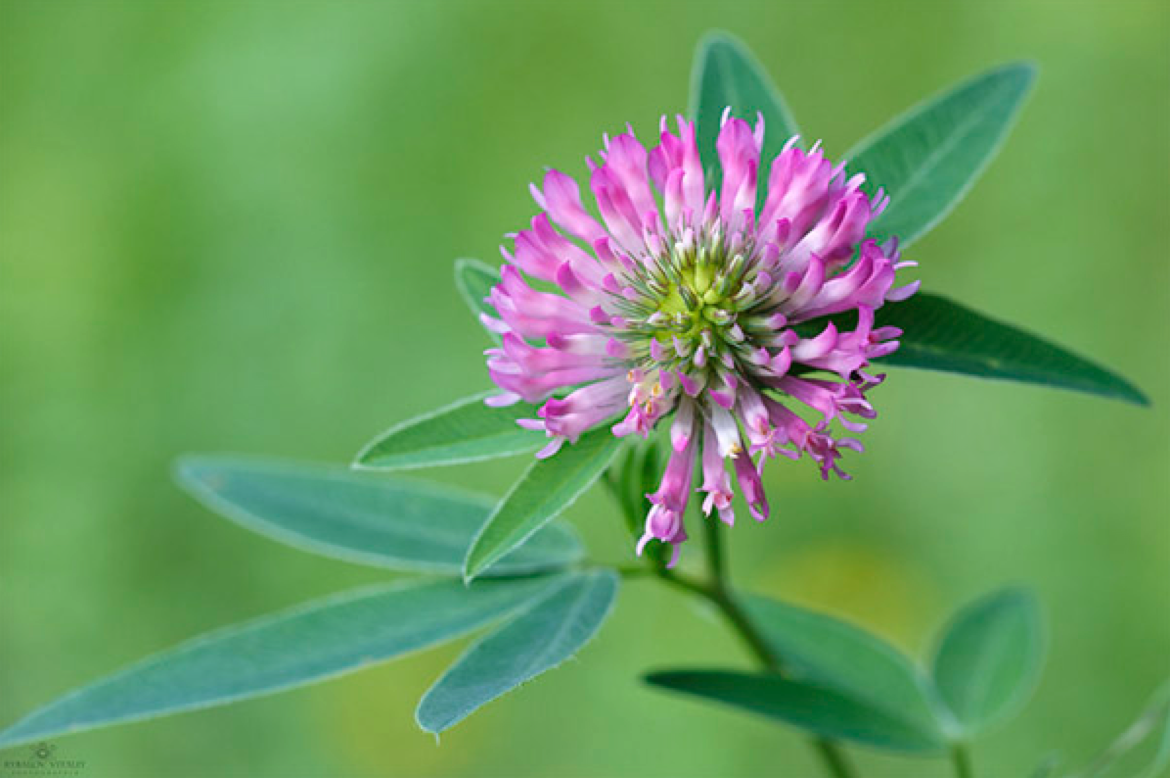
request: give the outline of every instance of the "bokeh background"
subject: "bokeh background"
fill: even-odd
[[[837,155],[897,111],[971,73],[1017,57],[1037,60],[1042,78],[1013,137],[960,209],[910,251],[926,287],[1046,334],[1131,376],[1154,400],[1149,410],[1072,394],[901,370],[876,395],[882,417],[865,436],[870,453],[848,461],[856,481],[822,484],[809,463],[769,469],[774,518],[733,531],[734,575],[742,585],[848,615],[918,653],[948,610],[995,585],[1021,581],[1039,590],[1051,625],[1051,660],[1036,698],[1016,724],[981,741],[974,756],[983,777],[1022,775],[1053,751],[1076,763],[1124,728],[1170,669],[1170,346],[1170,5],[1164,2],[795,3],[86,1],[0,1],[0,212],[3,382],[0,386],[0,724],[79,684],[195,633],[383,577],[380,572],[311,557],[252,535],[200,509],[170,482],[169,465],[183,451],[240,451],[344,463],[382,427],[487,386],[479,353],[486,341],[450,285],[454,257],[496,258],[500,237],[532,216],[527,186],[549,164],[579,174],[604,133],[631,123],[649,137],[660,113],[684,110],[693,45],[706,28],[725,27],[748,41],[785,91],[801,125]],[[436,743],[413,725],[414,702],[461,648],[456,644],[327,684],[231,707],[59,739],[57,756],[87,761],[84,776],[798,776],[818,774],[801,736],[786,728],[648,691],[636,679],[645,669],[687,663],[749,663],[712,615],[647,581],[626,585],[615,617],[578,660],[486,709]],[[631,549],[604,494],[593,492],[568,514],[599,558],[626,560]],[[524,465],[512,460],[425,474],[499,493]],[[855,752],[866,776],[942,776],[947,765]]]

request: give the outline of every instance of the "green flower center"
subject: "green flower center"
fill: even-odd
[[[689,249],[677,244],[647,271],[638,290],[643,293],[638,300],[631,303],[633,346],[645,348],[645,361],[670,369],[686,368],[688,372],[742,349],[745,342],[746,314],[752,313],[756,297],[743,253],[730,254],[723,241],[717,236]],[[650,349],[650,340],[656,341],[660,349]],[[661,359],[654,359],[653,351],[658,351]]]

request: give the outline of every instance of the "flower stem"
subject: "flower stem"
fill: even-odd
[[[969,752],[963,744],[955,744],[951,750],[952,760],[957,778],[974,778],[974,773]]]
[[[728,620],[733,628],[764,667],[771,672],[783,672],[779,658],[730,594],[727,579],[721,537],[721,522],[712,518],[705,522],[707,543],[706,548],[709,576],[708,588],[706,595],[720,610]]]
[[[716,518],[709,518],[704,523],[706,530],[706,552],[708,571],[708,581],[704,583],[679,575],[670,570],[662,569],[658,573],[664,580],[705,598],[718,608],[752,653],[769,672],[782,673],[784,669],[780,659],[764,638],[755,625],[731,595],[728,582],[721,538],[721,522]],[[858,774],[835,741],[823,737],[814,737],[813,743],[832,778],[857,778]],[[971,778],[968,774],[960,778]]]

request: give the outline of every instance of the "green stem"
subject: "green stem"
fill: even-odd
[[[705,548],[708,568],[711,584],[721,590],[726,588],[727,577],[722,546],[722,521],[708,516],[704,521],[704,529],[706,540]]]
[[[716,519],[708,519],[705,523],[707,542],[706,547],[708,567],[710,577],[706,595],[721,611],[750,650],[767,670],[778,673],[783,671],[780,660],[765,639],[731,595],[728,585],[721,538],[721,522]]]
[[[856,778],[858,774],[853,766],[847,759],[843,750],[832,740],[822,737],[817,737],[812,741],[814,746],[818,751],[829,773],[836,778]]]
[[[771,672],[782,673],[783,667],[780,659],[747,615],[732,596],[729,588],[721,538],[721,522],[716,518],[709,518],[704,523],[706,530],[706,553],[709,579],[704,584],[663,569],[658,572],[661,578],[677,586],[707,599],[721,611],[735,632],[766,669]],[[813,743],[832,778],[857,778],[858,774],[837,744],[828,738],[815,737]]]
[[[632,578],[653,575],[655,571],[645,565],[615,565],[595,564],[590,560],[586,560],[585,567],[590,568],[595,567],[614,570],[623,578]]]
[[[952,760],[957,778],[974,778],[974,773],[969,752],[963,744],[955,744],[951,750]]]

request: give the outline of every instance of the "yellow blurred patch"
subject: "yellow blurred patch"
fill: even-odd
[[[885,638],[914,656],[919,656],[926,638],[937,625],[942,610],[926,575],[893,552],[844,540],[827,540],[779,554],[774,562],[766,564],[755,582],[754,591],[848,619]]]
[[[329,740],[329,752],[346,756],[348,763],[338,774],[416,776],[459,773],[482,747],[478,727],[466,727],[458,732],[459,748],[440,747],[434,736],[423,731],[414,721],[414,707],[426,689],[454,661],[463,644],[436,650],[369,668],[322,686],[326,698],[316,709],[320,715],[320,730]]]

